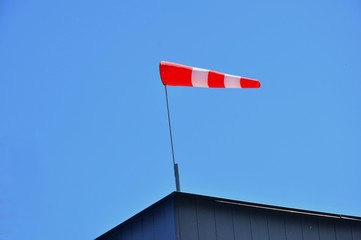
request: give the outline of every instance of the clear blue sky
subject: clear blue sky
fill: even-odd
[[[169,139],[164,89],[159,77],[158,63],[164,60],[260,79],[262,89],[227,89],[169,88],[176,159],[180,166],[182,191],[280,206],[361,216],[361,4],[359,0],[329,1],[306,0],[297,1],[77,1],[14,0],[0,2],[0,239],[93,239],[171,192],[175,190]]]

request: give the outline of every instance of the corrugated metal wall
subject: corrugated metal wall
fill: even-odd
[[[299,214],[248,207],[218,202],[211,199],[199,198],[200,199],[181,196],[176,197],[177,231],[177,239],[180,240],[361,240],[361,222],[336,219],[325,217],[312,216],[305,214]]]
[[[176,240],[175,217],[174,204],[174,200],[175,199],[171,198],[166,201],[156,206],[149,211],[146,212],[129,220],[128,222],[114,229],[98,238],[96,239],[113,240]]]
[[[336,215],[311,212],[300,210],[287,209],[234,201],[181,193],[173,193],[135,216],[96,239],[119,240],[361,240],[361,219],[355,216],[354,220],[341,219]]]

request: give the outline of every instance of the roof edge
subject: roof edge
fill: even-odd
[[[209,200],[220,203],[247,207],[256,209],[260,209],[274,211],[278,211],[286,213],[295,214],[318,217],[323,217],[335,219],[340,219],[344,220],[361,222],[361,217],[339,214],[322,212],[309,210],[305,210],[294,208],[283,207],[271,205],[241,201],[229,199],[196,194],[191,193],[181,192],[174,191],[156,202],[152,204],[148,207],[109,230],[96,238],[97,239],[101,239],[106,236],[111,234],[115,231],[129,223],[170,199],[173,199],[179,197],[183,197],[197,199]]]
[[[111,234],[118,229],[131,222],[134,220],[150,211],[154,208],[160,205],[164,202],[168,200],[173,198],[176,193],[177,192],[173,192],[171,193],[157,201],[131,217],[119,224],[109,230],[101,235],[95,238],[95,240],[98,239],[100,239],[107,236]]]
[[[300,209],[296,208],[284,207],[259,203],[255,203],[244,201],[235,200],[224,198],[215,197],[190,193],[180,192],[174,192],[173,194],[186,197],[190,197],[195,198],[212,200],[216,202],[241,206],[249,207],[257,209],[262,209],[269,210],[278,211],[295,214],[307,215],[311,216],[328,217],[337,219],[341,219],[355,221],[361,221],[361,217],[357,216],[347,215],[342,214],[330,213],[318,211]]]

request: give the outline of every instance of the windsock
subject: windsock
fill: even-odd
[[[216,88],[260,88],[261,84],[258,80],[243,77],[227,74],[222,73],[210,70],[187,66],[169,62],[161,61],[160,64],[160,73],[161,79],[163,84],[167,86],[182,86],[193,87]]]

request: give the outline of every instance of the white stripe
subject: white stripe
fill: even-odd
[[[195,87],[203,87],[208,88],[208,74],[209,70],[198,68],[193,67],[192,72],[192,85]]]
[[[240,77],[233,75],[225,74],[224,81],[225,88],[241,88],[240,81]]]

